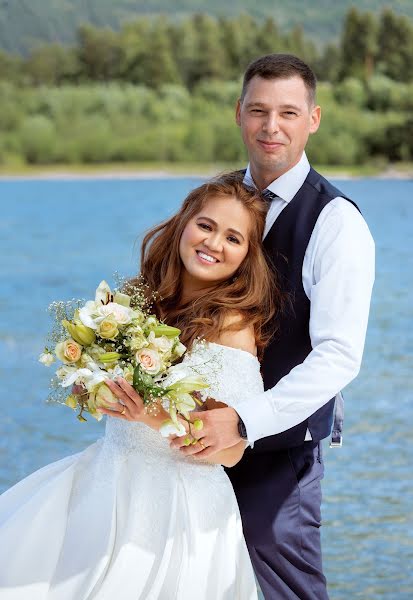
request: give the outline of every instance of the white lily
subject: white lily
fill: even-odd
[[[91,328],[91,329],[97,330],[97,325],[93,316],[97,314],[97,305],[95,301],[87,301],[84,307],[79,310],[79,318],[84,325]]]
[[[178,395],[175,399],[175,404],[178,411],[186,416],[188,412],[195,409],[196,405],[195,401],[191,395],[186,393],[183,393]]]
[[[171,435],[175,435],[181,437],[186,434],[186,430],[184,426],[180,423],[175,424],[170,418],[162,423],[161,427],[160,427],[159,431],[162,437],[166,438]]]
[[[102,280],[96,290],[95,297],[95,303],[101,305],[103,301],[105,305],[107,301],[112,292],[108,284],[105,280]]]
[[[130,306],[131,298],[126,294],[124,294],[120,292],[116,292],[114,298],[114,302],[118,304],[123,306],[128,307]]]
[[[100,370],[94,371],[87,368],[82,368],[74,370],[72,373],[70,373],[66,376],[61,383],[61,387],[68,387],[76,383],[82,382],[84,384],[88,391],[92,391],[96,386],[104,381],[109,376],[105,372]]]
[[[187,377],[193,376],[193,370],[181,363],[176,365],[171,366],[168,370],[168,374],[161,382],[162,387],[166,388],[171,386],[177,382]]]

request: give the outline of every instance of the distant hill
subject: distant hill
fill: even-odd
[[[291,0],[280,2],[273,0],[241,0],[225,3],[221,0],[0,0],[0,48],[13,53],[26,53],[32,48],[45,43],[54,42],[69,44],[74,42],[78,26],[83,23],[89,23],[96,26],[119,29],[123,22],[144,16],[162,14],[178,19],[196,12],[203,12],[215,16],[234,16],[244,11],[256,18],[273,17],[280,26],[288,30],[295,26],[302,26],[306,34],[318,41],[322,42],[336,39],[341,29],[344,15],[354,3],[360,11],[370,10],[377,13],[386,5],[398,13],[413,17],[413,0],[342,0],[335,2],[331,0]]]

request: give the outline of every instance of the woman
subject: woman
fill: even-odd
[[[5,600],[83,600],[88,599],[153,600],[157,599],[252,600],[257,597],[252,568],[242,533],[240,517],[232,487],[221,465],[230,466],[239,461],[243,454],[244,442],[217,454],[202,462],[181,456],[157,431],[166,415],[149,416],[144,412],[140,397],[124,379],[108,383],[120,401],[108,415],[105,436],[82,452],[47,466],[23,480],[0,497],[0,599]],[[208,399],[206,408],[235,404],[246,387],[251,393],[263,391],[258,356],[268,339],[267,326],[274,312],[274,280],[260,248],[267,208],[257,192],[244,188],[238,174],[230,174],[203,185],[191,192],[176,215],[147,234],[142,247],[142,273],[148,285],[148,294],[158,293],[155,309],[160,317],[182,330],[181,338],[190,350],[184,357],[185,365],[204,376],[210,384],[209,395],[221,403]]]

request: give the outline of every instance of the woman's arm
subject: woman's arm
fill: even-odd
[[[110,388],[113,393],[122,403],[114,403],[113,409],[107,409],[101,408],[98,410],[104,414],[124,420],[140,422],[155,430],[159,430],[165,420],[170,419],[170,415],[164,410],[162,406],[159,406],[159,411],[157,415],[151,415],[147,413],[141,397],[127,381],[123,378],[119,378],[115,381],[109,380],[105,381],[106,385]]]
[[[159,430],[165,420],[170,419],[170,415],[161,406],[159,413],[155,416],[147,414],[141,398],[134,388],[123,379],[119,378],[115,382],[111,380],[105,382],[111,390],[123,403],[114,403],[113,410],[109,409],[98,409],[103,413],[112,417],[130,421],[141,422],[155,430]],[[215,464],[221,464],[227,467],[234,466],[242,457],[246,445],[243,440],[241,443],[215,454],[208,458],[207,462]],[[219,408],[227,406],[210,398],[205,403],[206,408]],[[121,414],[124,409],[125,413]]]
[[[254,333],[252,327],[247,327],[237,331],[224,331],[215,341],[223,345],[228,346],[246,351],[256,356],[257,352]],[[205,461],[217,464],[221,464],[227,467],[231,467],[237,464],[241,459],[248,444],[246,441],[242,440],[240,442],[231,447],[220,451],[204,459]],[[207,410],[223,408],[227,407],[226,403],[218,402],[209,397],[205,403]],[[235,323],[239,317],[236,312],[227,318],[223,325],[229,325]]]
[[[220,451],[204,459],[199,459],[206,462],[214,464],[220,464],[228,468],[235,466],[241,459],[244,453],[247,444],[243,440],[236,445],[221,451]],[[197,454],[193,456],[196,458]]]

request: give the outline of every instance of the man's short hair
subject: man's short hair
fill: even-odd
[[[244,75],[241,96],[241,101],[244,97],[249,83],[254,76],[258,76],[267,79],[285,79],[297,76],[301,78],[306,86],[310,105],[315,104],[315,99],[317,80],[314,72],[306,63],[294,55],[274,53],[274,54],[265,55],[253,61],[247,68]]]

